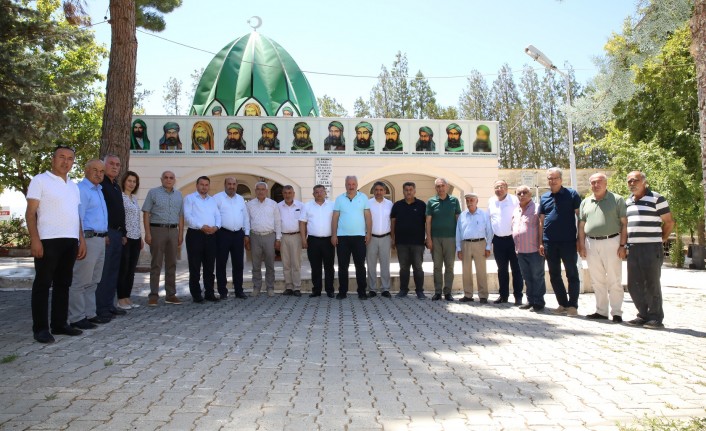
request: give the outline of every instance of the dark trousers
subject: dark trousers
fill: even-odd
[[[352,255],[355,267],[357,287],[357,293],[360,295],[367,295],[366,289],[367,285],[365,263],[366,253],[365,236],[339,236],[337,249],[339,270],[338,268],[339,286],[339,293],[348,293],[349,273],[348,269],[351,256]]]
[[[544,296],[546,292],[544,265],[544,258],[537,252],[532,253],[520,253],[517,255],[519,264],[526,284],[526,294],[529,304],[542,307],[545,305]]]
[[[232,269],[232,279],[235,295],[243,294],[243,275],[244,267],[243,263],[244,253],[244,232],[242,229],[235,232],[222,228],[216,232],[217,247],[216,268],[216,276],[219,295],[224,298],[228,295],[227,286],[227,264],[230,255]]]
[[[664,317],[660,279],[661,275],[661,267],[663,263],[663,248],[662,243],[648,243],[644,244],[630,244],[627,262],[628,278],[628,291],[638,311],[638,317],[647,320],[656,320],[661,323]]]
[[[140,255],[140,250],[141,238],[135,239],[128,238],[127,243],[123,246],[121,258],[120,271],[118,278],[117,291],[117,295],[118,299],[125,299],[130,298],[134,283],[135,271]]]
[[[118,230],[109,228],[108,233],[109,242],[106,246],[105,256],[103,270],[101,280],[96,289],[96,315],[104,317],[110,317],[115,309],[115,302],[118,278],[122,255],[122,233]]]
[[[424,291],[424,272],[422,266],[424,249],[424,245],[419,245],[397,244],[396,247],[400,270],[399,271],[400,291],[406,293],[409,291],[410,265],[413,271],[413,278],[415,286],[415,291],[419,293]]]
[[[312,293],[321,294],[324,285],[327,293],[334,293],[334,260],[335,250],[331,242],[331,237],[325,237],[307,236],[307,255],[310,262],[312,282]],[[325,283],[322,287],[322,265]]]
[[[69,289],[72,282],[73,269],[78,249],[78,240],[74,238],[57,238],[41,240],[43,248],[43,258],[34,258],[35,276],[32,288],[31,303],[34,333],[49,329],[48,306],[50,288],[52,289],[51,328],[63,328],[68,322]]]
[[[521,300],[523,295],[523,280],[522,275],[515,250],[515,245],[512,236],[502,237],[494,236],[492,240],[494,258],[497,264],[499,289],[499,295],[506,300],[509,296],[509,276],[508,265],[512,271],[513,286],[513,293],[516,300]]]
[[[189,273],[189,287],[193,300],[201,300],[203,297],[200,284],[201,272],[201,268],[203,267],[204,292],[206,297],[215,297],[214,290],[214,284],[215,278],[214,271],[216,255],[217,243],[215,234],[210,236],[200,230],[188,228],[186,235],[186,247],[188,259]]]
[[[574,307],[578,308],[578,301],[580,290],[580,282],[577,264],[577,253],[575,240],[568,242],[544,242],[545,254],[551,282],[557,301],[561,307]],[[563,262],[568,283],[568,299],[561,272],[561,265]]]

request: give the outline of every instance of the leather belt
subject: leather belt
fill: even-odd
[[[283,235],[293,235],[298,234],[301,232],[297,231],[295,232],[282,232]]]
[[[474,239],[465,239],[462,241],[471,242],[476,242],[483,241],[486,239],[484,238],[478,238]]]
[[[176,228],[179,226],[176,224],[166,224],[150,223],[150,226],[153,227],[172,228]]]
[[[505,239],[512,238],[512,235],[508,235],[504,236],[494,235],[496,237],[501,239]]]
[[[323,239],[329,239],[330,241],[331,236],[318,236],[308,235],[308,238]]]
[[[389,232],[381,235],[374,234],[371,234],[372,236],[377,238],[381,238],[391,235],[391,233]]]
[[[89,238],[98,237],[100,238],[108,236],[107,232],[96,232],[92,230],[84,230],[84,238],[88,239]]]
[[[241,228],[237,230],[233,230],[223,227],[219,228],[221,229],[232,233],[237,233],[243,231],[243,228]]]
[[[250,234],[253,235],[263,236],[268,235],[275,233],[274,231],[264,232],[257,232],[251,231]]]
[[[615,233],[615,234],[604,236],[588,236],[588,238],[596,240],[603,240],[611,238],[613,238],[619,235],[619,233]]]

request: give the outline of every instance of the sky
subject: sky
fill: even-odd
[[[592,59],[603,54],[603,48],[611,34],[621,32],[625,18],[635,14],[635,0],[439,0],[434,2],[418,0],[367,0],[328,2],[305,0],[290,2],[271,0],[244,2],[233,0],[183,0],[183,6],[165,16],[166,29],[160,33],[138,32],[137,75],[143,88],[154,92],[144,103],[147,115],[165,114],[163,105],[164,85],[170,77],[178,78],[189,91],[193,84],[190,75],[208,64],[217,52],[232,41],[252,31],[248,21],[254,16],[261,17],[262,24],[257,31],[280,44],[294,59],[305,73],[317,98],[326,95],[337,99],[353,116],[353,103],[359,97],[368,98],[383,64],[389,69],[398,51],[407,54],[410,76],[420,70],[427,77],[439,104],[456,106],[469,74],[474,69],[480,71],[491,85],[502,65],[507,63],[517,75],[526,64],[543,74],[543,68],[524,53],[524,48],[531,44],[541,50],[562,70],[567,63],[574,67],[578,83],[585,84],[598,72]],[[87,5],[98,42],[110,47],[110,26],[104,19],[108,13],[108,0],[88,0]],[[12,206],[13,213],[24,213],[24,200],[21,194],[4,193],[0,198],[0,204]],[[182,105],[185,109],[191,102],[184,99]],[[107,71],[107,58],[102,69]]]

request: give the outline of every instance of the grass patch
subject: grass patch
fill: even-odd
[[[45,395],[44,399],[47,401],[51,401],[56,399],[59,396],[55,393],[53,394]]]
[[[106,366],[110,366],[114,364],[113,360],[111,359],[105,359],[104,364]]]
[[[651,418],[645,417],[639,420],[633,425],[629,426],[623,425],[619,425],[619,430],[622,431],[706,431],[706,417],[702,418],[694,418],[687,420],[670,419],[665,417],[659,417]]]
[[[5,364],[10,363],[14,361],[20,357],[16,354],[12,354],[6,356],[1,359],[0,358],[0,363]]]

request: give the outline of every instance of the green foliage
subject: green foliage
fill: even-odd
[[[181,109],[180,105],[181,101],[185,96],[183,86],[183,82],[173,77],[170,77],[164,87],[163,102],[164,100],[163,106],[168,115],[180,115]]]
[[[682,235],[677,234],[674,242],[671,247],[669,254],[670,261],[675,267],[680,268],[684,267],[685,258],[684,247],[684,243],[682,239]]]
[[[411,93],[411,117],[417,119],[432,118],[434,108],[436,104],[435,93],[421,71],[418,71],[414,78],[410,83]]]
[[[363,97],[358,97],[354,103],[354,116],[360,118],[368,118],[372,117],[370,106],[361,98]]]
[[[160,32],[164,30],[166,26],[163,15],[164,14],[168,13],[181,6],[183,0],[135,0],[136,10],[136,26],[140,28],[144,28],[151,31]]]
[[[16,354],[12,354],[10,355],[4,356],[0,361],[1,364],[5,364],[13,362],[20,357]]]
[[[8,221],[4,221],[0,222],[0,247],[8,247],[27,248],[30,244],[30,237],[23,217],[13,217]]]
[[[702,431],[706,430],[706,418],[692,418],[689,420],[672,419],[664,417],[650,418],[645,416],[634,425],[629,426],[623,425],[618,426],[620,431]]]
[[[317,98],[318,106],[319,104],[320,115],[323,117],[347,117],[348,113],[346,109],[338,102],[333,98],[327,95]]]

